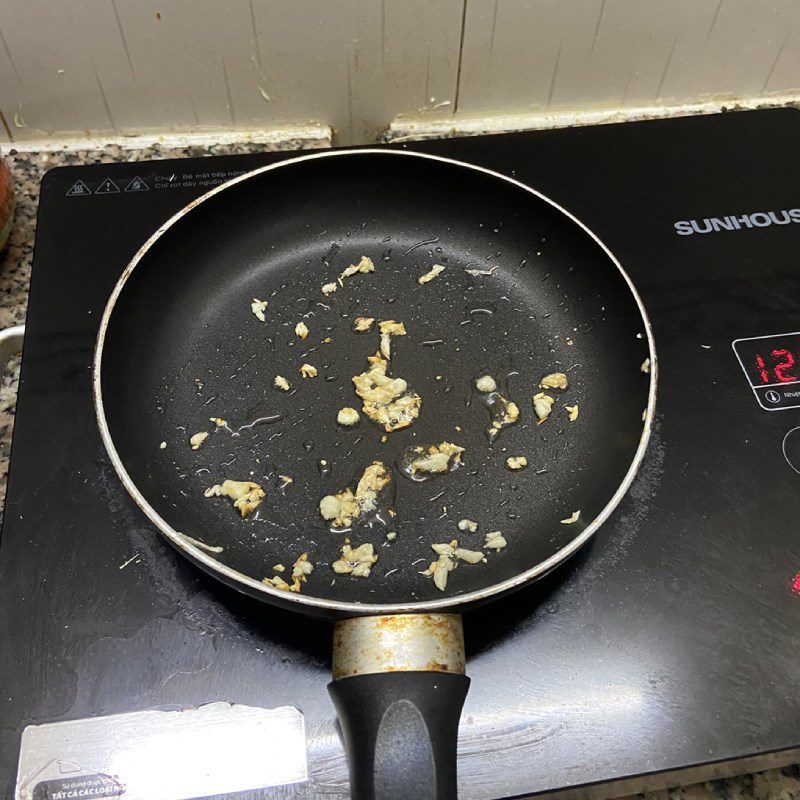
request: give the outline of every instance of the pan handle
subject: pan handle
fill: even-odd
[[[460,616],[441,614],[402,615],[358,618],[337,623],[334,635],[334,679],[328,687],[339,717],[348,760],[352,800],[457,800],[456,765],[458,724],[470,681],[464,674],[463,636]]]

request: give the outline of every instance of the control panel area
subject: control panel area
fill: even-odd
[[[800,332],[785,333],[733,340],[732,347],[761,408],[767,411],[776,411],[800,407]]]

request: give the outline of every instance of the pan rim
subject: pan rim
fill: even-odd
[[[106,304],[98,330],[92,365],[92,388],[95,412],[102,441],[121,483],[137,505],[168,541],[191,560],[222,580],[265,601],[284,606],[296,605],[299,612],[310,606],[325,612],[335,612],[351,616],[429,612],[455,610],[503,594],[541,577],[569,558],[588,542],[621,502],[638,472],[651,436],[655,407],[658,365],[652,326],[643,302],[632,280],[613,253],[591,229],[561,205],[525,183],[491,169],[452,158],[410,150],[367,147],[315,152],[279,161],[246,173],[211,189],[183,207],[157,228],[139,249],[120,275]],[[507,579],[484,588],[435,600],[398,603],[367,603],[333,600],[283,591],[263,583],[222,563],[195,545],[163,519],[142,494],[129,475],[117,451],[106,419],[102,388],[102,361],[106,334],[119,297],[136,267],[161,236],[203,202],[238,184],[274,170],[317,159],[364,155],[420,158],[474,171],[511,184],[547,203],[588,234],[612,262],[622,276],[638,307],[648,345],[650,364],[650,382],[642,434],[630,465],[620,485],[600,512],[583,531],[547,559]]]

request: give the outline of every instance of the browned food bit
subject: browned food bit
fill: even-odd
[[[251,481],[238,481],[226,479],[222,484],[217,484],[205,490],[204,497],[226,496],[233,501],[234,508],[238,510],[243,518],[247,517],[258,507],[265,496],[265,492],[258,484]]]
[[[268,301],[264,301],[254,298],[251,304],[251,311],[261,322],[265,322],[265,313],[264,313],[268,306]]]
[[[343,286],[344,279],[356,273],[365,273],[374,272],[375,268],[374,264],[370,258],[366,256],[362,256],[358,264],[352,264],[345,269],[340,275],[338,279],[339,286]]]
[[[519,417],[519,409],[516,403],[508,400],[497,392],[492,392],[486,398],[485,403],[489,409],[492,417],[491,425],[487,431],[490,441],[493,441],[500,433],[502,429],[516,423]]]
[[[349,528],[356,520],[379,511],[379,495],[390,490],[392,479],[391,473],[382,461],[374,461],[365,470],[356,487],[355,492],[349,487],[336,494],[324,496],[320,501],[319,508],[321,516],[336,528]]]
[[[519,470],[524,468],[528,466],[528,459],[524,456],[513,456],[506,459],[506,465],[508,469],[513,470]]]
[[[457,539],[447,543],[435,543],[430,546],[438,556],[437,560],[431,563],[427,569],[420,572],[420,574],[433,578],[434,583],[440,591],[444,591],[446,587],[449,573],[455,569],[459,560],[471,564],[476,564],[486,560],[482,551],[475,551],[460,547]]]
[[[496,380],[490,375],[486,374],[475,380],[475,387],[480,395],[481,401],[489,411],[491,420],[487,433],[490,441],[494,441],[504,428],[516,423],[519,419],[520,411],[516,403],[507,399],[499,393]]]
[[[198,450],[203,443],[208,438],[209,434],[208,432],[199,432],[192,435],[189,440],[190,446],[192,450]]]
[[[337,423],[345,427],[351,427],[356,425],[360,419],[360,415],[356,409],[349,407],[342,407],[337,414]]]
[[[276,375],[274,379],[274,386],[284,391],[289,391],[291,387],[289,381],[284,377],[280,375]]]
[[[561,524],[571,524],[577,521],[580,517],[580,510],[573,512],[567,519],[560,520]]]
[[[435,264],[428,272],[420,276],[417,281],[421,285],[426,284],[435,278],[445,270],[445,266],[439,264]]]
[[[386,320],[379,323],[380,335],[380,351],[386,359],[391,359],[391,336],[405,336],[407,333],[404,323],[393,320]]]
[[[301,340],[305,340],[309,333],[308,327],[304,321],[300,321],[295,327],[295,333]]]
[[[341,558],[331,564],[332,568],[337,574],[349,574],[355,577],[369,577],[372,567],[379,558],[374,552],[374,546],[370,543],[365,543],[354,549],[348,544],[343,545]]]
[[[486,392],[484,393],[495,392],[497,389],[497,384],[494,378],[490,375],[484,375],[477,379],[475,382],[476,389],[480,392]]]
[[[408,388],[407,382],[401,378],[391,378],[387,376],[388,361],[379,353],[368,358],[370,366],[366,371],[352,378],[356,394],[363,400],[362,411],[371,419],[389,432],[409,426],[420,414],[421,400],[419,395]]]
[[[497,551],[506,547],[507,546],[507,542],[501,531],[493,531],[488,533],[485,535],[484,546],[483,544],[484,549],[493,549]]]
[[[357,317],[354,321],[353,330],[360,333],[367,332],[371,329],[376,319],[372,317]]]
[[[314,566],[308,559],[308,554],[307,552],[300,555],[293,565],[291,576],[292,580],[291,584],[278,575],[276,575],[271,578],[265,578],[261,581],[266,585],[269,585],[284,591],[299,593],[302,588],[302,584],[306,582],[309,575],[313,572]],[[278,564],[273,567],[273,571],[281,573],[285,571],[285,567],[281,564]]]
[[[405,476],[417,481],[422,481],[443,473],[447,473],[460,466],[464,448],[449,442],[437,444],[406,447],[398,456],[397,463],[400,470]]]
[[[538,424],[542,424],[547,420],[551,413],[553,405],[555,401],[554,398],[542,392],[540,392],[533,396],[533,404],[535,413],[538,419]]]
[[[300,368],[300,372],[303,378],[313,378],[318,375],[318,371],[316,367],[305,362]]]
[[[578,419],[579,411],[578,405],[576,402],[573,406],[565,405],[565,410],[568,414],[569,422],[573,422]]]
[[[539,382],[539,387],[543,389],[559,389],[563,390],[568,388],[568,379],[566,373],[556,372],[547,375]]]

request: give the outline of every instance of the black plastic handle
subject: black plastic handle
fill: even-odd
[[[340,720],[348,760],[352,800],[457,800],[456,761],[458,724],[470,681],[467,676],[440,672],[388,672],[350,677],[331,682],[328,687]]]

